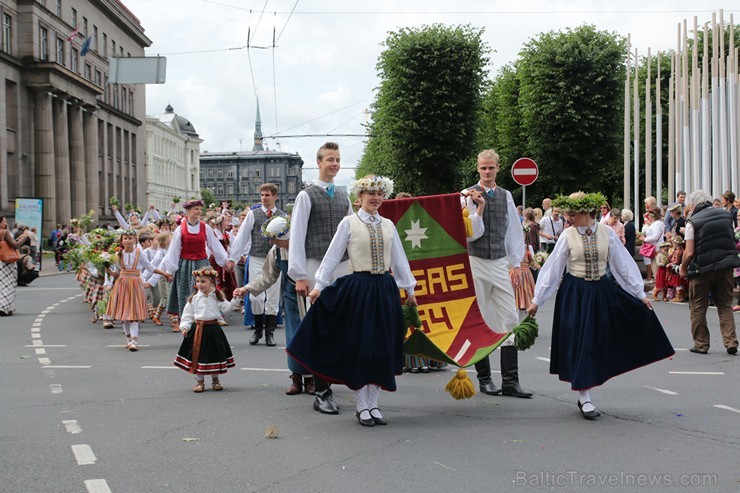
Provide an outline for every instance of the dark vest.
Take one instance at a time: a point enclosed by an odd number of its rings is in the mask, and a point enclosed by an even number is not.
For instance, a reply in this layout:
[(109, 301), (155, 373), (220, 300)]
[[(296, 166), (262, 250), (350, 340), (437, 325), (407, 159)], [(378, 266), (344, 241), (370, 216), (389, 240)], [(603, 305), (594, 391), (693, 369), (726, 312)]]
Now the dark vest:
[(484, 224), (485, 230), (484, 234), (477, 240), (468, 243), (469, 255), (487, 259), (498, 259), (506, 256), (505, 241), (505, 236), (507, 228), (508, 210), (506, 195), (507, 191), (500, 187), (495, 187), (494, 197), (489, 197), (480, 185), (476, 184), (467, 190), (477, 190), (481, 192), (486, 201), (482, 219)]
[[(260, 207), (252, 210), (254, 217), (254, 225), (251, 232), (251, 246), (249, 255), (261, 258), (266, 258), (268, 252), (271, 247), (269, 239), (261, 235), (261, 230), (262, 226), (268, 219), (266, 214)], [(286, 213), (278, 209), (277, 208), (273, 214), (274, 216), (287, 217)]]
[(695, 252), (688, 268), (688, 276), (692, 277), (729, 268), (740, 266), (740, 259), (737, 254), (731, 215), (729, 211), (712, 207), (708, 202), (699, 206), (688, 220), (694, 229), (694, 242)]
[[(323, 187), (311, 185), (305, 189), (311, 201), (311, 212), (309, 217), (306, 231), (305, 250), (306, 258), (322, 260), (341, 221), (347, 214), (350, 204), (348, 195), (340, 190), (335, 190), (334, 197), (330, 198)], [(349, 259), (345, 251), (342, 261)]]

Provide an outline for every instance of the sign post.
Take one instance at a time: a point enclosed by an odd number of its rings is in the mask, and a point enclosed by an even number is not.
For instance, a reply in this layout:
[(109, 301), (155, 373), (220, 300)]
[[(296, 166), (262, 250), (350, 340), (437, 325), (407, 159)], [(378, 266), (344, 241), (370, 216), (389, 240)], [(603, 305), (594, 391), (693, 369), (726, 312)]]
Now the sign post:
[(537, 164), (531, 158), (520, 158), (514, 162), (511, 168), (512, 179), (518, 184), (522, 186), (522, 207), (525, 208), (526, 194), (526, 186), (533, 184), (538, 177), (539, 172)]

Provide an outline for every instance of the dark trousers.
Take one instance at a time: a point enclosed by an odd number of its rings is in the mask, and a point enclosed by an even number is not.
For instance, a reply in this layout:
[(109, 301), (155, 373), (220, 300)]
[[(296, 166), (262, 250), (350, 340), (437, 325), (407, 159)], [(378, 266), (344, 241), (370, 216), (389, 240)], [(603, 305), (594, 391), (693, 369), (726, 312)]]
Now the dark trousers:
[(712, 293), (719, 318), (720, 328), (725, 348), (738, 347), (734, 316), (732, 309), (733, 277), (733, 268), (725, 269), (700, 275), (689, 280), (689, 300), (691, 328), (692, 337), (696, 348), (702, 350), (707, 350), (710, 345), (710, 338), (706, 315), (709, 302), (709, 294)]

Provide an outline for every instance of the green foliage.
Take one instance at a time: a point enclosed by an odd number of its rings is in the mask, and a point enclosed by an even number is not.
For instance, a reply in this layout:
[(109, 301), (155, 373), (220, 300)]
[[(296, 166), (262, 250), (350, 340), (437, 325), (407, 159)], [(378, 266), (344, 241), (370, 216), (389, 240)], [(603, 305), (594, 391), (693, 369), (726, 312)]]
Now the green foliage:
[(216, 198), (214, 194), (211, 190), (207, 188), (203, 188), (202, 190), (201, 188), (201, 198), (205, 204), (209, 204), (214, 203), (216, 202)]
[(419, 195), (451, 192), (462, 180), (461, 164), (468, 163), (476, 153), (476, 143), (481, 105), (481, 90), (483, 86), (488, 47), (481, 39), (483, 31), (467, 26), (452, 27), (437, 24), (418, 28), (404, 28), (390, 34), (385, 43), (386, 48), (380, 56), (377, 68), (381, 82), (373, 108), (373, 120), (369, 127), (371, 137), (356, 173), (358, 177), (373, 173), (391, 177), (397, 190)]

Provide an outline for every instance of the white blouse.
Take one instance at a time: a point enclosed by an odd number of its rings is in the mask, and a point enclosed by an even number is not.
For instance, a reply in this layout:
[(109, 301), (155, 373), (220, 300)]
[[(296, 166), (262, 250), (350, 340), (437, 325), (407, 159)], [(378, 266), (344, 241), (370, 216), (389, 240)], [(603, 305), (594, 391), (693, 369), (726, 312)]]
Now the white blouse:
[[(348, 217), (342, 219), (315, 276), (316, 282), (315, 289), (322, 290), (332, 283), (332, 274), (341, 261), (347, 247), (351, 234), (351, 228)], [(390, 264), (396, 284), (409, 294), (413, 293), (416, 281), (412, 274), (399, 236), (395, 227), (393, 227), (393, 240), (391, 248), (391, 255)], [(363, 222), (371, 222), (371, 215), (361, 209), (357, 214)], [(381, 217), (377, 213), (374, 217), (374, 222), (379, 222)]]
[(199, 320), (215, 320), (221, 317), (225, 313), (234, 309), (240, 299), (236, 297), (230, 301), (219, 302), (214, 290), (205, 295), (201, 292), (196, 293), (190, 301), (186, 303), (183, 313), (180, 319), (180, 329), (190, 330), (192, 323)]
[[(177, 271), (182, 247), (182, 235), (181, 228), (187, 224), (188, 232), (195, 235), (199, 234), (200, 228), (200, 220), (196, 225), (192, 225), (185, 220), (183, 220), (180, 225), (174, 230), (172, 239), (167, 253), (162, 261), (159, 265), (160, 269), (173, 274)], [(227, 253), (217, 238), (213, 230), (206, 224), (206, 241), (207, 251), (212, 253), (218, 265), (223, 267), (228, 260)]]
[[(629, 254), (614, 231), (607, 226), (597, 224), (585, 227), (578, 227), (579, 233), (584, 234), (587, 228), (606, 227), (609, 233), (608, 265), (618, 284), (635, 298), (642, 299), (646, 297), (644, 290), (644, 283), (638, 267), (634, 260)], [(539, 272), (532, 302), (539, 306), (543, 305), (555, 292), (559, 286), (567, 264), (570, 252), (566, 238), (560, 237), (552, 252)]]

